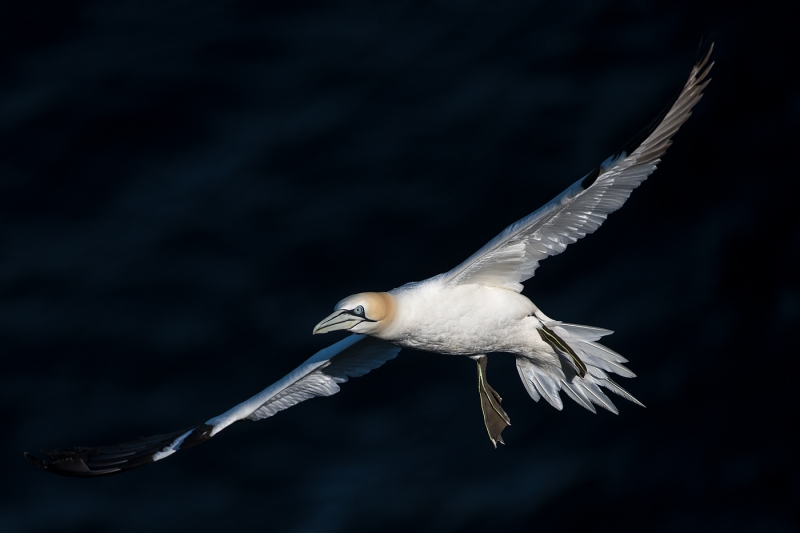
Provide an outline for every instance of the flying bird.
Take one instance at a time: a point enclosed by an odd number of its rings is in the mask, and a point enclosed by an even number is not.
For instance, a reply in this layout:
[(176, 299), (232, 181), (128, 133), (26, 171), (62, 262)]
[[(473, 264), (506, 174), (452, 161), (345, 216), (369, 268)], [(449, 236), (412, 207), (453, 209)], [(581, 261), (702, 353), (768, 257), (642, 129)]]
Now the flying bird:
[(345, 330), (352, 334), (313, 355), (285, 377), (244, 402), (196, 427), (112, 446), (62, 448), (43, 452), (41, 458), (29, 453), (24, 455), (43, 470), (69, 476), (87, 477), (113, 474), (149, 464), (205, 441), (239, 420), (262, 420), (309, 398), (334, 395), (349, 378), (361, 376), (394, 358), (402, 348), (469, 357), (476, 361), (480, 404), (487, 433), (493, 444), (504, 443), (501, 433), (510, 423), (498, 393), (486, 382), (488, 355), (497, 352), (513, 353), (520, 378), (529, 395), (538, 402), (542, 398), (558, 410), (562, 409), (561, 391), (585, 408), (595, 413), (595, 405), (617, 413), (617, 409), (602, 389), (642, 405), (608, 376), (635, 377), (624, 365), (628, 360), (596, 341), (613, 332), (595, 327), (564, 323), (548, 317), (522, 293), (522, 283), (532, 277), (542, 259), (563, 252), (567, 246), (597, 229), (656, 168), (677, 130), (688, 118), (710, 80), (712, 43), (702, 50), (682, 90), (650, 125), (620, 150), (538, 210), (516, 222), (452, 270), (420, 282), (409, 283), (386, 292), (367, 292), (348, 296), (336, 304), (333, 313), (313, 327), (313, 335)]

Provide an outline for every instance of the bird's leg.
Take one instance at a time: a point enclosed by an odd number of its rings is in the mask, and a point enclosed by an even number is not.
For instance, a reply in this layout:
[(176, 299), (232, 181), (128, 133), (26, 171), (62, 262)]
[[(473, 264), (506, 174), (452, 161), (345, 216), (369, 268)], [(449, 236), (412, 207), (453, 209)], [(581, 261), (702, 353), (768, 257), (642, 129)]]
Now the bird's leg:
[(510, 424), (510, 419), (500, 405), (502, 399), (498, 393), (490, 386), (486, 380), (486, 370), (488, 359), (486, 355), (476, 357), (472, 357), (476, 360), (478, 369), (478, 388), (484, 421), (489, 437), (496, 449), (497, 442), (505, 444), (501, 436), (502, 431)]

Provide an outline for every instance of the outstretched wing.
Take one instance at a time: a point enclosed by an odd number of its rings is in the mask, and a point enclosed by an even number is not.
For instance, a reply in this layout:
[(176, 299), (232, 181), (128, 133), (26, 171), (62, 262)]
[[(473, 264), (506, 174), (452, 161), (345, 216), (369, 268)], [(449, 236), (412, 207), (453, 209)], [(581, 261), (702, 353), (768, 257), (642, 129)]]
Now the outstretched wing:
[(501, 287), (520, 292), (524, 281), (532, 277), (541, 260), (549, 256), (559, 254), (570, 244), (595, 231), (609, 214), (620, 208), (629, 196), (654, 170), (671, 142), (671, 138), (688, 118), (694, 105), (701, 99), (703, 90), (710, 81), (707, 76), (713, 65), (708, 63), (713, 47), (713, 42), (700, 55), (684, 87), (665, 111), (618, 153), (608, 158), (589, 174), (579, 180), (539, 210), (514, 223), (460, 265), (442, 276), (442, 283), (463, 284), (475, 283)]
[(136, 440), (113, 446), (95, 447), (73, 447), (44, 451), (42, 458), (25, 452), (27, 458), (46, 471), (68, 476), (87, 477), (114, 474), (152, 463), (209, 439), (238, 420), (257, 420), (269, 417), (300, 402), (318, 396), (330, 396), (339, 391), (339, 384), (347, 381), (349, 377), (359, 377), (380, 366), (397, 355), (401, 348), (375, 338), (354, 334), (320, 351), (286, 376), (263, 391), (219, 416), (215, 417), (196, 427), (175, 432)]

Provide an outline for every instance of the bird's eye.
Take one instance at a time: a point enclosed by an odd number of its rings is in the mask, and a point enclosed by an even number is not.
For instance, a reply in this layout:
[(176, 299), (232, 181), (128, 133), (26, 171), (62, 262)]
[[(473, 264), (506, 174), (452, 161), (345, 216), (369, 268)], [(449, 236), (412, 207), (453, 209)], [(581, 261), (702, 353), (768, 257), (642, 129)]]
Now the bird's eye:
[(351, 311), (356, 315), (363, 316), (364, 316), (364, 307), (360, 305)]

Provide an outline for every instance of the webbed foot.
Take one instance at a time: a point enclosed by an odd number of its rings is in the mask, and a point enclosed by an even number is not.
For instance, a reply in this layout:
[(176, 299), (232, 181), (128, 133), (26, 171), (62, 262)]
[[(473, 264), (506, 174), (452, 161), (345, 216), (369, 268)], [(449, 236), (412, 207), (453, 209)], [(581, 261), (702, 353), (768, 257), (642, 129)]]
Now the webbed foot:
[(486, 369), (488, 360), (487, 356), (483, 355), (476, 359), (478, 370), (478, 388), (484, 421), (489, 437), (496, 449), (498, 442), (505, 444), (501, 436), (502, 431), (510, 424), (510, 419), (500, 405), (502, 398), (486, 381)]

